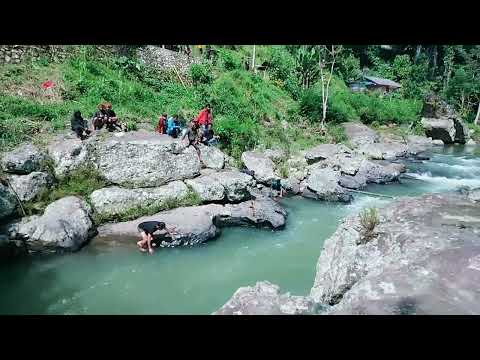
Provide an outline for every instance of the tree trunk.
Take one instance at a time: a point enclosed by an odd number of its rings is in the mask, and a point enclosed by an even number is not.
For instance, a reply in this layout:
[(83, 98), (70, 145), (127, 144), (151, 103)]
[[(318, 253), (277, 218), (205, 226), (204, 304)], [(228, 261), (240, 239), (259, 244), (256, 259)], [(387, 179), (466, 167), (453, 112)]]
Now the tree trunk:
[(253, 73), (256, 73), (255, 64), (255, 59), (256, 47), (257, 46), (253, 45), (252, 63), (251, 68), (252, 66), (252, 70), (255, 72)]
[(416, 47), (416, 51), (414, 61), (414, 63), (418, 63), (417, 62), (421, 53), (422, 46), (421, 45), (417, 45)]
[(476, 117), (474, 122), (476, 125), (480, 125), (480, 103), (479, 101)]
[(433, 46), (432, 55), (432, 76), (435, 76), (436, 68), (437, 68), (437, 64), (438, 50), (437, 45), (435, 45)]

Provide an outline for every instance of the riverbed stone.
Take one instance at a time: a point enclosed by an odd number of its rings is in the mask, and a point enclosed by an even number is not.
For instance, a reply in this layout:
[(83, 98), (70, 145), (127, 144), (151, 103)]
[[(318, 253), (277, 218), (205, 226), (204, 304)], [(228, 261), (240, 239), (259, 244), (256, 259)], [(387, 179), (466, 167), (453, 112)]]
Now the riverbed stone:
[(54, 163), (54, 173), (56, 178), (61, 179), (68, 175), (79, 168), (88, 166), (89, 162), (89, 145), (92, 141), (92, 139), (86, 141), (82, 141), (75, 136), (70, 134), (66, 135), (59, 135), (48, 145), (47, 150)]
[(241, 159), (244, 164), (249, 171), (254, 171), (254, 178), (259, 182), (266, 184), (270, 184), (272, 180), (278, 178), (275, 174), (275, 165), (273, 161), (268, 157), (258, 152), (250, 151), (242, 153)]
[(284, 227), (287, 215), (285, 210), (273, 200), (263, 197), (259, 197), (254, 200), (246, 201), (241, 203), (224, 205), (216, 204), (176, 208), (172, 210), (161, 212), (151, 216), (142, 217), (132, 221), (106, 224), (98, 228), (99, 235), (95, 239), (94, 243), (114, 245), (123, 242), (134, 244), (138, 236), (137, 225), (144, 221), (164, 221), (167, 227), (172, 229), (176, 232), (175, 239), (171, 239), (168, 235), (160, 234), (155, 236), (155, 242), (161, 246), (170, 246), (193, 245), (213, 239), (221, 232), (220, 228), (226, 226), (250, 226), (265, 227), (273, 229), (280, 229)]
[(48, 205), (45, 210), (43, 216), (33, 216), (25, 218), (14, 227), (15, 240), (22, 240), (26, 248), (30, 252), (74, 251), (81, 248), (95, 233), (93, 223), (90, 217), (92, 212), (90, 206), (83, 200), (74, 196), (69, 196), (60, 199)]
[(39, 171), (43, 169), (45, 164), (44, 163), (47, 157), (45, 153), (36, 146), (32, 144), (26, 144), (4, 154), (1, 159), (1, 167), (6, 173), (21, 174), (28, 174), (34, 171)]
[(352, 195), (342, 187), (339, 184), (340, 177), (341, 175), (339, 171), (335, 171), (329, 168), (322, 168), (318, 167), (312, 171), (305, 181), (305, 189), (302, 195), (309, 198), (314, 198), (318, 200), (333, 201), (348, 202), (352, 200)]
[(371, 237), (366, 237), (357, 214), (347, 217), (332, 236), (326, 240), (317, 265), (317, 274), (310, 295), (318, 303), (336, 305), (328, 313), (351, 314), (480, 314), (478, 284), (480, 280), (480, 212), (478, 205), (459, 192), (442, 194), (430, 194), (416, 198), (402, 198), (379, 210), (380, 223), (375, 227)]
[(268, 149), (263, 152), (263, 153), (266, 157), (270, 158), (273, 162), (278, 162), (284, 160), (286, 156), (286, 152), (284, 150), (280, 149)]
[(478, 144), (472, 139), (469, 139), (466, 143), (466, 145), (472, 145), (474, 146)]
[(280, 287), (267, 281), (256, 282), (254, 287), (249, 286), (240, 288), (233, 294), (232, 298), (212, 315), (307, 315), (314, 314), (316, 310), (316, 304), (309, 297), (299, 296), (293, 296), (288, 293), (280, 294)]
[(367, 179), (365, 176), (361, 175), (344, 175), (344, 174), (340, 176), (339, 181), (339, 185), (340, 185), (345, 188), (350, 189), (359, 190), (364, 189), (367, 185)]
[(97, 142), (95, 146), (95, 161), (101, 174), (109, 183), (125, 187), (135, 188), (150, 187), (157, 187), (172, 181), (192, 178), (199, 175), (201, 166), (197, 153), (193, 147), (186, 147), (181, 142), (166, 135), (161, 135), (144, 131), (128, 132), (123, 137), (110, 137), (102, 141)]
[(34, 199), (38, 195), (53, 185), (54, 181), (53, 177), (49, 173), (43, 172), (32, 172), (27, 175), (13, 175), (9, 176), (9, 180), (12, 187), (15, 191), (21, 201), (25, 201), (27, 202)]
[(408, 135), (406, 141), (407, 139), (407, 144), (408, 148), (407, 151), (408, 155), (417, 155), (422, 153), (428, 150), (432, 147), (432, 139), (424, 136), (412, 135)]
[(223, 169), (225, 164), (225, 154), (215, 146), (206, 146), (199, 144), (200, 153), (200, 157), (203, 165), (208, 168), (217, 169)]
[(113, 218), (124, 215), (130, 211), (135, 210), (141, 213), (142, 210), (146, 212), (154, 208), (159, 208), (166, 206), (167, 202), (180, 202), (189, 192), (188, 187), (181, 181), (174, 181), (163, 186), (150, 188), (141, 188), (131, 189), (114, 186), (95, 190), (90, 196), (90, 200), (96, 212), (101, 216), (105, 218)]
[(362, 154), (373, 160), (394, 160), (400, 157), (405, 157), (408, 149), (406, 145), (401, 143), (395, 142), (381, 142), (383, 143), (364, 144), (359, 147), (357, 151)]
[(434, 140), (442, 140), (446, 144), (450, 144), (454, 143), (456, 131), (454, 121), (448, 118), (422, 118), (421, 123), (425, 131), (427, 137), (430, 137)]
[(398, 165), (393, 163), (389, 163), (385, 165), (381, 162), (370, 160), (363, 160), (361, 165), (357, 174), (361, 176), (365, 177), (368, 183), (374, 183), (383, 184), (392, 182), (397, 181), (401, 173), (400, 170), (402, 169)]
[(349, 148), (342, 144), (321, 144), (309, 150), (305, 153), (305, 158), (308, 164), (312, 164), (317, 162), (323, 160), (329, 159), (339, 154), (348, 154), (352, 152)]
[(17, 205), (17, 201), (14, 194), (9, 187), (4, 185), (0, 182), (0, 219), (3, 219), (13, 215), (15, 212)]
[(432, 139), (432, 145), (437, 146), (444, 146), (444, 142), (442, 140), (438, 139), (434, 139), (433, 141)]
[(344, 128), (349, 141), (354, 147), (358, 147), (365, 144), (371, 144), (379, 141), (379, 137), (378, 133), (374, 130), (363, 124), (358, 122), (348, 122), (341, 124)]
[(223, 185), (216, 180), (215, 176), (205, 175), (193, 179), (189, 179), (185, 180), (185, 183), (190, 186), (191, 186), (194, 191), (199, 194), (200, 197), (203, 202), (213, 202), (220, 201), (224, 200), (225, 196), (225, 189)]

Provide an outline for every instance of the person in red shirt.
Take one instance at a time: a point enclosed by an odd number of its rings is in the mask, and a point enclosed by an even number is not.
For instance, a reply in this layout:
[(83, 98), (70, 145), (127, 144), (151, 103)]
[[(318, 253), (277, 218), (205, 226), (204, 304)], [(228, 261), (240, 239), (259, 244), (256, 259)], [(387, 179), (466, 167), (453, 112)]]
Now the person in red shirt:
[(159, 119), (159, 120), (156, 131), (157, 130), (160, 134), (165, 134), (166, 132), (166, 128), (167, 114), (163, 114)]
[(201, 133), (205, 135), (206, 131), (210, 130), (213, 124), (213, 120), (212, 111), (210, 104), (207, 104), (205, 108), (200, 112), (195, 122), (199, 125), (201, 129)]

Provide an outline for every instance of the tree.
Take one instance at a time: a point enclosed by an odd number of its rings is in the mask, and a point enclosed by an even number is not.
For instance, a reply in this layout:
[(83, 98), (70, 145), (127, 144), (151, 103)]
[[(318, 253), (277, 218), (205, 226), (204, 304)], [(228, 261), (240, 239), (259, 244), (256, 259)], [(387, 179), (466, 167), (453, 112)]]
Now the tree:
[(317, 61), (318, 57), (317, 51), (315, 47), (313, 46), (304, 45), (299, 47), (295, 54), (295, 58), (296, 70), (300, 75), (300, 79), (303, 89), (307, 89), (314, 83), (318, 76), (319, 70)]
[[(333, 74), (335, 64), (338, 54), (342, 51), (342, 46), (338, 45), (320, 45), (318, 50), (319, 56), (319, 65), (321, 78), (322, 94), (322, 114), (321, 125), (322, 131), (325, 127), (325, 123), (327, 112), (330, 84)], [(326, 69), (329, 63), (330, 65), (330, 71), (327, 73)]]

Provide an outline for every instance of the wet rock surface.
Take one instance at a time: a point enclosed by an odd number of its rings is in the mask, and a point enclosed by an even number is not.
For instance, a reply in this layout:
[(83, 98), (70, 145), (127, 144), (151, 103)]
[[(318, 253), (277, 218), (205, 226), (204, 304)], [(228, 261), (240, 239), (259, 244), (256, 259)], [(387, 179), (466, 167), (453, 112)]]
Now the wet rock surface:
[(34, 171), (41, 171), (44, 167), (44, 162), (47, 158), (45, 153), (36, 146), (30, 144), (26, 144), (15, 149), (3, 155), (0, 161), (1, 167), (5, 172), (15, 174), (28, 174)]

